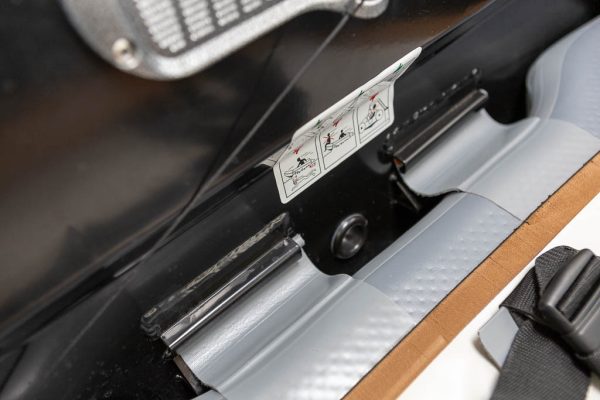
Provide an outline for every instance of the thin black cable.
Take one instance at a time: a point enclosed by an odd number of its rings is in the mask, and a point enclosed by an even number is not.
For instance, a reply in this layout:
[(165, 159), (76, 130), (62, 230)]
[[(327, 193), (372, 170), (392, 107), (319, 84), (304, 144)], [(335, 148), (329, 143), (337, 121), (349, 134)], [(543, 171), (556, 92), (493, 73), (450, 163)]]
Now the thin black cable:
[(363, 4), (365, 0), (361, 0), (354, 9), (345, 12), (340, 20), (321, 44), (313, 53), (298, 71), (259, 119), (223, 162), (217, 170), (207, 179), (203, 178), (200, 184), (188, 202), (183, 207), (177, 216), (149, 250), (147, 251), (128, 267), (118, 273), (119, 275), (134, 266), (142, 263), (152, 255), (167, 241), (170, 236), (192, 210), (197, 201), (202, 198), (226, 169), (269, 118), (280, 104), (287, 96), (307, 70), (333, 40), (345, 25), (349, 19)]
[[(353, 10), (346, 11), (338, 23), (322, 43), (300, 69), (252, 128), (212, 176), (208, 177), (208, 173), (203, 177), (194, 193), (175, 218), (149, 249), (133, 262), (113, 275), (115, 278), (120, 276), (134, 267), (141, 264), (155, 253), (169, 238), (174, 231), (191, 211), (198, 200), (206, 193), (234, 159), (258, 131), (293, 88), (309, 67), (338, 34), (350, 18), (363, 4), (365, 0), (361, 0)], [(136, 274), (132, 274), (121, 281), (108, 301), (99, 309), (94, 312), (89, 321), (83, 329), (69, 341), (64, 350), (57, 360), (62, 360), (71, 351), (75, 344), (93, 325), (97, 319), (122, 292), (126, 288), (127, 284)]]

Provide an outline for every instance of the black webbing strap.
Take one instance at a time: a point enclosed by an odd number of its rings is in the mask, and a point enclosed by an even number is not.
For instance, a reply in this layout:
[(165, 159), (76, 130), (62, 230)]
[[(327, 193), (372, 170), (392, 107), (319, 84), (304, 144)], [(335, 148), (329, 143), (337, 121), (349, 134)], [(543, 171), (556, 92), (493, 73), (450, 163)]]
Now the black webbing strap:
[[(564, 275), (574, 275), (569, 269), (574, 260), (584, 267), (557, 303), (556, 308), (569, 322), (573, 319), (579, 320), (581, 315), (588, 313), (595, 290), (599, 287), (600, 271), (600, 259), (587, 250), (580, 252), (568, 247), (557, 247), (538, 257), (534, 266), (502, 305), (509, 309), (519, 328), (502, 369), (492, 400), (536, 399), (551, 400), (576, 400), (585, 399), (590, 379), (590, 367), (597, 372), (600, 364), (600, 351), (583, 353), (575, 349), (571, 340), (566, 340), (565, 332), (558, 328), (548, 318), (545, 312), (540, 312), (540, 303), (546, 304), (549, 293), (557, 290), (557, 278), (564, 280)], [(578, 337), (589, 333), (589, 329), (576, 326), (582, 331), (577, 333)]]

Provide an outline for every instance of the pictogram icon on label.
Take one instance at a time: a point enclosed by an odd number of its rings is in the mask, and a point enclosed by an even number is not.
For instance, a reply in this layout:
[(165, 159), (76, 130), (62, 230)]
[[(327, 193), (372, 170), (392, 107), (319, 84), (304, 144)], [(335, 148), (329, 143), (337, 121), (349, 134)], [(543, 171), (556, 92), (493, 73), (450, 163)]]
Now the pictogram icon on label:
[(386, 69), (376, 77), (347, 96), (298, 130), (293, 136), (291, 142), (281, 154), (273, 167), (275, 178), (282, 203), (286, 203), (306, 189), (340, 163), (392, 125), (394, 120), (393, 100), (394, 96), (394, 83), (408, 68), (420, 54), (422, 48), (417, 48)]

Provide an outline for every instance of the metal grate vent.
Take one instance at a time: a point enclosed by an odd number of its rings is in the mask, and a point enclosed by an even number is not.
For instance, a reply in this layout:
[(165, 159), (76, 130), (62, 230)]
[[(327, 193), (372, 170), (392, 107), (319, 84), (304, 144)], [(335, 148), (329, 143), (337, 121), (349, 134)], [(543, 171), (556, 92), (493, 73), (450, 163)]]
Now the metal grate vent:
[(171, 0), (133, 0), (140, 14), (140, 16), (147, 30), (153, 41), (160, 49), (169, 51), (175, 53), (183, 49), (186, 45), (183, 31), (179, 21), (176, 9)]
[(178, 0), (182, 11), (183, 19), (188, 30), (189, 38), (190, 41), (195, 42), (214, 32), (215, 28), (211, 11), (210, 5), (208, 0)]
[(135, 6), (151, 40), (159, 49), (171, 54), (177, 54), (188, 47), (193, 46), (225, 30), (230, 26), (241, 22), (262, 11), (282, 1), (283, 0), (133, 0)]
[[(61, 0), (66, 12), (80, 33), (101, 55), (118, 68), (131, 72), (137, 75), (155, 79), (174, 79), (190, 75), (219, 60), (255, 39), (298, 15), (313, 10), (327, 10), (345, 12), (354, 4), (360, 4), (360, 0), (101, 0)], [(374, 18), (385, 10), (389, 0), (368, 0), (352, 14), (362, 18)]]

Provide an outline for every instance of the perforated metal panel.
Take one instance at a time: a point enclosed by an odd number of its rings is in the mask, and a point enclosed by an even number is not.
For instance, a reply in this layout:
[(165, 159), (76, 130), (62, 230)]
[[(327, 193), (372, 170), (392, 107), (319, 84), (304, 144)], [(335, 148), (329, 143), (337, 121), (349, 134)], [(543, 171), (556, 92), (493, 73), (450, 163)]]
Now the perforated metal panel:
[(241, 23), (282, 2), (282, 0), (132, 0), (137, 13), (134, 13), (141, 21), (148, 35), (158, 50), (170, 54), (177, 54), (187, 50), (225, 31), (231, 26)]
[(187, 76), (204, 68), (299, 14), (318, 9), (353, 13), (356, 17), (369, 18), (375, 17), (384, 11), (389, 0), (366, 0), (361, 4), (360, 0), (122, 0), (61, 0), (66, 12), (77, 29), (86, 40), (100, 55), (119, 68), (144, 77), (158, 79), (173, 79)]

